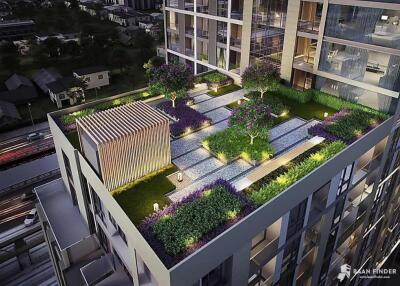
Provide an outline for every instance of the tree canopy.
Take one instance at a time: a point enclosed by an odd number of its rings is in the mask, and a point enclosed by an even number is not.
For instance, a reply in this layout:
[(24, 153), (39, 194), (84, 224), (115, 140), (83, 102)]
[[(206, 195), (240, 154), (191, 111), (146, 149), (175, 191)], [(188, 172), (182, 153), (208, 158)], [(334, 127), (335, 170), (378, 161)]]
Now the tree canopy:
[(165, 64), (159, 67), (154, 69), (152, 74), (150, 80), (149, 88), (151, 92), (156, 93), (164, 94), (166, 98), (171, 99), (173, 107), (175, 107), (175, 100), (182, 97), (186, 96), (187, 92), (193, 85), (194, 78), (192, 71), (190, 67), (186, 65), (178, 63), (171, 63), (169, 64)]
[(271, 112), (268, 106), (258, 101), (253, 100), (246, 103), (234, 112), (230, 118), (230, 125), (239, 129), (239, 131), (250, 136), (250, 143), (252, 146), (255, 137), (267, 138), (268, 134), (270, 128), (272, 123), (272, 119)]
[(280, 76), (278, 68), (274, 65), (270, 63), (266, 62), (261, 62), (263, 63), (258, 63), (250, 66), (246, 68), (246, 69), (242, 75), (242, 84), (245, 89), (249, 91), (256, 91), (260, 92), (262, 99), (266, 92), (276, 90), (279, 84)]

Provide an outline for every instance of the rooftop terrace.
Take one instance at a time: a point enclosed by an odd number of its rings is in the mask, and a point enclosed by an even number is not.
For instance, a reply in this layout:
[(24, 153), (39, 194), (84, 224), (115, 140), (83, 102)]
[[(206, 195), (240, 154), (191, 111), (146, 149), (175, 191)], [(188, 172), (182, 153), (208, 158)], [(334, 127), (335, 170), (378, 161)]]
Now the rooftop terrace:
[[(334, 157), (349, 145), (389, 118), (389, 115), (366, 107), (315, 91), (301, 92), (282, 86), (278, 91), (264, 98), (262, 102), (270, 107), (274, 117), (273, 122), (266, 138), (259, 138), (254, 141), (254, 148), (268, 148), (270, 155), (265, 157), (252, 157), (252, 153), (244, 154), (245, 150), (238, 150), (239, 155), (227, 156), (237, 142), (238, 133), (228, 131), (232, 128), (229, 123), (232, 112), (240, 108), (250, 97), (258, 95), (245, 95), (243, 89), (216, 96), (207, 95), (208, 90), (197, 90), (190, 94), (191, 108), (211, 120), (207, 126), (198, 125), (179, 136), (171, 136), (171, 155), (174, 166), (149, 175), (115, 190), (113, 194), (116, 200), (134, 224), (138, 226), (142, 233), (167, 267), (172, 266), (247, 215), (256, 208), (264, 204)], [(181, 208), (198, 209), (197, 204), (203, 205), (202, 197), (216, 189), (208, 187), (209, 183), (223, 179), (224, 190), (239, 192), (241, 204), (235, 206), (235, 199), (227, 198), (228, 205), (214, 205), (222, 214), (215, 220), (220, 222), (215, 226), (210, 228), (199, 225), (202, 235), (174, 238), (179, 240), (171, 244), (160, 233), (162, 221), (171, 219), (171, 223), (179, 227), (177, 210)], [(227, 136), (216, 150), (211, 143), (214, 137)], [(167, 209), (154, 214), (153, 209), (154, 202)], [(178, 180), (177, 170), (182, 173), (183, 181)], [(206, 209), (202, 206), (200, 213), (205, 213)], [(150, 104), (154, 106), (159, 105), (158, 101)], [(172, 124), (177, 118), (170, 117)], [(202, 203), (193, 203), (201, 198)], [(103, 106), (113, 106), (104, 102)], [(168, 109), (163, 109), (164, 113), (168, 114)], [(140, 200), (141, 204), (132, 204)], [(74, 130), (67, 126), (66, 130)]]

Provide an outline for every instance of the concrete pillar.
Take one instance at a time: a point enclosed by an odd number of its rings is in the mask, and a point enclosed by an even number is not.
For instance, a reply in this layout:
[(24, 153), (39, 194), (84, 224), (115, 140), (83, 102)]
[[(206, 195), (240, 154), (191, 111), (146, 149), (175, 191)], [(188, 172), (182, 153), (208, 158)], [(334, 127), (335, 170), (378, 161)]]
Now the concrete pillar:
[[(290, 211), (283, 216), (282, 217), (281, 227), (278, 244), (278, 249), (285, 245), (287, 237), (287, 232), (290, 216)], [(273, 282), (276, 283), (279, 281), (281, 272), (282, 272), (282, 265), (284, 250), (281, 250), (276, 256), (276, 261), (275, 270), (273, 276)]]
[(291, 82), (292, 72), (293, 60), (295, 53), (296, 44), (297, 36), (297, 30), (300, 7), (301, 1), (295, 0), (288, 0), (287, 16), (286, 21), (284, 41), (283, 49), (282, 53), (281, 72), (281, 78), (288, 82)]
[(323, 39), (324, 31), (326, 20), (329, 3), (328, 4), (329, 1), (328, 0), (324, 0), (323, 8), (322, 10), (321, 21), (319, 29), (317, 46), (316, 53), (314, 59), (313, 71), (315, 74), (318, 70), (319, 63), (321, 50)]
[(253, 0), (246, 0), (246, 2), (243, 8), (243, 21), (242, 32), (241, 49), (240, 70), (241, 75), (243, 72), (249, 64), (250, 60), (250, 50), (251, 46), (250, 43), (251, 37), (252, 15)]
[(215, 20), (209, 19), (209, 24), (208, 47), (208, 61), (210, 65), (217, 66), (216, 44), (217, 40), (217, 20)]
[(231, 272), (229, 276), (230, 278), (230, 286), (244, 286), (248, 285), (248, 277), (250, 264), (251, 241), (247, 242), (242, 248), (237, 250), (233, 255), (231, 259), (232, 263)]

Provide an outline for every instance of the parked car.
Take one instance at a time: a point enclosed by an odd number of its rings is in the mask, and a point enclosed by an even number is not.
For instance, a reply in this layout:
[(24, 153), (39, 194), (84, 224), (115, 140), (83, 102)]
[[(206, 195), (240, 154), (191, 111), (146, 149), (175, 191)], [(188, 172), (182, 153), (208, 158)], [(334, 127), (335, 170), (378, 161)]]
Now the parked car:
[(44, 134), (39, 132), (35, 132), (30, 134), (29, 134), (26, 139), (28, 139), (26, 140), (30, 142), (35, 141), (41, 139), (44, 137)]
[(23, 194), (22, 194), (21, 198), (23, 201), (34, 200), (36, 199), (36, 196), (34, 192), (32, 191), (28, 192), (27, 192)]
[(24, 224), (26, 227), (31, 226), (34, 224), (38, 217), (37, 211), (36, 208), (32, 209), (26, 216), (24, 222)]

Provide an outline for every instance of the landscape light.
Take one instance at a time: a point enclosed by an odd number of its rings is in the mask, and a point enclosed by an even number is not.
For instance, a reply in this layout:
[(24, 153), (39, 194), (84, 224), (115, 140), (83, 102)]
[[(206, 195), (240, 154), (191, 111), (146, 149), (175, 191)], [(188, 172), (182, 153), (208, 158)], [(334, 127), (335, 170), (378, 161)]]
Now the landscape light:
[(328, 112), (325, 112), (324, 114), (324, 118), (327, 118), (329, 116)]
[(153, 207), (154, 212), (158, 212), (159, 210), (159, 204), (157, 203), (155, 203), (154, 202)]

